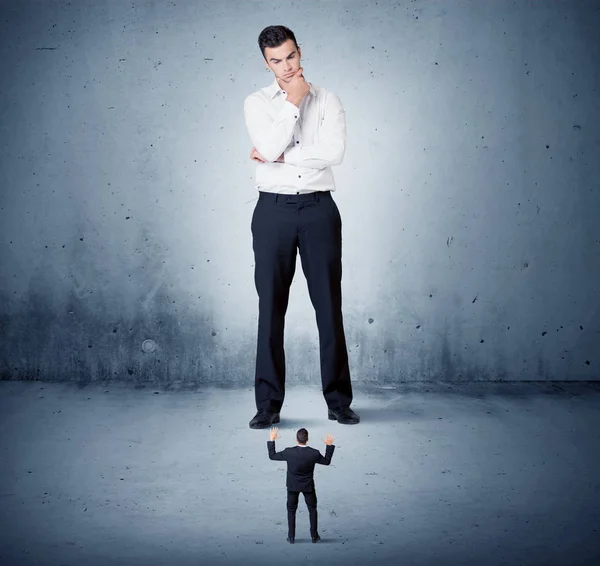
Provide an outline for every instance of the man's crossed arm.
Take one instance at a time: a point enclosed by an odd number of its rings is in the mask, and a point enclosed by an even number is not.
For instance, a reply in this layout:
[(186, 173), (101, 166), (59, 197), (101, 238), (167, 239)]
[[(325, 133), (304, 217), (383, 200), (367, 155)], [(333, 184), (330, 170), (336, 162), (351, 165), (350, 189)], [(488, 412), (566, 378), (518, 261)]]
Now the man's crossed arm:
[(300, 111), (294, 104), (286, 101), (279, 114), (273, 119), (268, 113), (263, 101), (251, 96), (246, 99), (244, 107), (247, 128), (254, 146), (249, 157), (260, 163), (276, 162), (316, 169), (320, 169), (340, 164), (345, 153), (345, 144), (346, 132), (345, 113), (337, 96), (332, 93), (327, 93), (324, 117), (319, 130), (318, 141), (312, 145), (295, 146), (288, 149)]

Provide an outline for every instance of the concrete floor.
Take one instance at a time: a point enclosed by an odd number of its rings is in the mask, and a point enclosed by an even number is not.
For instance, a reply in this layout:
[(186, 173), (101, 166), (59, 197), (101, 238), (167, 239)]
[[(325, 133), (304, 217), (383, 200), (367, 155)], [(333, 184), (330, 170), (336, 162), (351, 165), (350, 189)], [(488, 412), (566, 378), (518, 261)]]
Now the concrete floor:
[(277, 451), (295, 444), (295, 431), (304, 425), (309, 431), (309, 444), (324, 452), (323, 436), (331, 431), (336, 447), (331, 466), (318, 466), (315, 472), (321, 543), (310, 543), (307, 509), (300, 498), (295, 546), (287, 543), (285, 464), (267, 459), (268, 430), (249, 430), (248, 422), (254, 414), (254, 391), (207, 387), (189, 391), (135, 389), (119, 384), (72, 385), (37, 382), (0, 382), (0, 565), (144, 565), (281, 564), (337, 564), (472, 565), (600, 565), (600, 384), (505, 383), (501, 384), (403, 385), (389, 389), (355, 385), (354, 409), (363, 419), (358, 426), (346, 426), (327, 420), (325, 403), (318, 387), (289, 387), (282, 413)]

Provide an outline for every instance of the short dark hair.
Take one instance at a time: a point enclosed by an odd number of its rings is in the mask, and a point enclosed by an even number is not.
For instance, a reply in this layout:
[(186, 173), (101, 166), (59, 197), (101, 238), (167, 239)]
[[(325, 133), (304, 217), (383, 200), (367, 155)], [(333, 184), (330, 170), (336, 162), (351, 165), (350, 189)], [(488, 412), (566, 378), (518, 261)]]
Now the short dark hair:
[(258, 44), (262, 54), (266, 61), (265, 48), (274, 48), (281, 45), (291, 38), (298, 49), (298, 45), (294, 33), (288, 28), (281, 25), (274, 26), (268, 26), (262, 30), (258, 38)]
[(301, 444), (306, 444), (306, 443), (308, 439), (308, 431), (304, 428), (302, 428), (297, 431), (297, 441)]

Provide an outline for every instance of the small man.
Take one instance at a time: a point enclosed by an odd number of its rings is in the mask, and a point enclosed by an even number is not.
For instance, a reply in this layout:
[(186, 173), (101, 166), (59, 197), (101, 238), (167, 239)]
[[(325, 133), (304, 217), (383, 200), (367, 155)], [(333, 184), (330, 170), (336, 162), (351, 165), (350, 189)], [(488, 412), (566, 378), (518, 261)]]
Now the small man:
[(271, 460), (287, 461), (287, 479), (286, 483), (287, 489), (288, 533), (287, 541), (293, 545), (295, 541), (295, 535), (296, 513), (300, 491), (304, 494), (305, 501), (309, 512), (310, 524), (310, 532), (313, 544), (321, 541), (317, 528), (317, 499), (313, 475), (315, 464), (329, 465), (335, 448), (333, 444), (334, 438), (329, 432), (323, 440), (327, 446), (325, 456), (321, 455), (320, 451), (311, 447), (307, 446), (308, 433), (305, 428), (298, 429), (296, 436), (297, 442), (297, 447), (289, 447), (278, 453), (275, 450), (275, 439), (280, 438), (277, 427), (273, 427), (270, 432), (270, 439), (267, 443), (269, 456)]

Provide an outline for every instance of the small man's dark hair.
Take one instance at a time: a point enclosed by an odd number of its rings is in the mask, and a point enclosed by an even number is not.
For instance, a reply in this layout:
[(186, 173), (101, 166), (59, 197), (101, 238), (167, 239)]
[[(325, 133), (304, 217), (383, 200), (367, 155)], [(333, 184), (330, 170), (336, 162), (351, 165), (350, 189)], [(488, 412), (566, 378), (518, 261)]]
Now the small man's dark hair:
[(262, 54), (266, 61), (265, 48), (273, 48), (278, 47), (290, 39), (292, 39), (297, 49), (298, 47), (294, 33), (288, 28), (282, 25), (278, 25), (274, 26), (268, 26), (262, 30), (258, 38), (258, 44)]
[(304, 428), (302, 428), (297, 431), (297, 441), (301, 444), (306, 444), (306, 443), (308, 439), (308, 431)]

